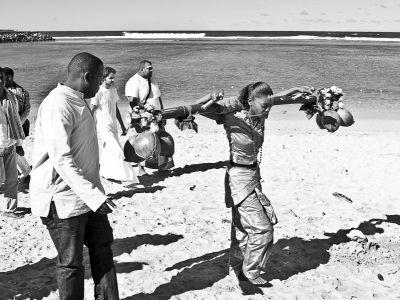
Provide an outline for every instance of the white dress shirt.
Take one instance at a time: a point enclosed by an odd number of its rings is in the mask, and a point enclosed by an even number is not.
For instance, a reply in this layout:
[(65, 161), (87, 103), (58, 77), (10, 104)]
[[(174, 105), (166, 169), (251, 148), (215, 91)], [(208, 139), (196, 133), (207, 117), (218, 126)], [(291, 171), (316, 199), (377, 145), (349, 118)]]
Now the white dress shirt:
[[(94, 119), (82, 93), (76, 91), (60, 83), (43, 101), (39, 108), (36, 122), (32, 160), (33, 169), (31, 174), (30, 191), (30, 197), (32, 213), (44, 217), (48, 216), (51, 201), (54, 201), (59, 218), (63, 219), (83, 214), (90, 211), (96, 211), (107, 198), (100, 180), (99, 171), (99, 154), (95, 123)], [(48, 153), (49, 159), (45, 159)]]

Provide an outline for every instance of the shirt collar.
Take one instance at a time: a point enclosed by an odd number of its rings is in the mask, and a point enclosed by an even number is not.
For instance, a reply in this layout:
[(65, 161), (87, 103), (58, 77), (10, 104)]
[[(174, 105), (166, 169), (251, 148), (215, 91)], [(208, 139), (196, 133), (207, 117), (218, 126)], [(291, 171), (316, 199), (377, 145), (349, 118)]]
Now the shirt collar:
[(57, 88), (66, 93), (75, 95), (76, 96), (84, 100), (84, 94), (71, 88), (67, 86), (62, 83), (58, 83)]

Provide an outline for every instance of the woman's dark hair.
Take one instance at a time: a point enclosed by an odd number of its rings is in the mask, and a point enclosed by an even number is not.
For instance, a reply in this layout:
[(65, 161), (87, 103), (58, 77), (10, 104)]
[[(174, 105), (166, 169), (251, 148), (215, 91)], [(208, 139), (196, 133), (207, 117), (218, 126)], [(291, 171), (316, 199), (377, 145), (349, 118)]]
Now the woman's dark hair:
[(248, 85), (243, 88), (240, 92), (238, 98), (239, 101), (247, 111), (250, 107), (249, 102), (249, 100), (253, 100), (255, 98), (263, 97), (268, 96), (272, 96), (273, 92), (271, 88), (267, 83), (263, 82), (256, 82)]
[(107, 66), (104, 68), (103, 75), (103, 79), (104, 79), (110, 75), (111, 74), (116, 74), (116, 70), (114, 68)]
[(7, 67), (2, 67), (4, 68), (1, 68), (5, 75), (8, 76), (14, 77), (14, 72), (11, 68)]

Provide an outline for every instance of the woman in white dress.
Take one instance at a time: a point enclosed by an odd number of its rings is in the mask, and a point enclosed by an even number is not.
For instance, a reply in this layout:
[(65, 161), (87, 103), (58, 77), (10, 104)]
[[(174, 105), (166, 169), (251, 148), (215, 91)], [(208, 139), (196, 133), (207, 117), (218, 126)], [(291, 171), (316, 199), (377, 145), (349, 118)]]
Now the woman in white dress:
[(123, 122), (117, 104), (119, 97), (116, 89), (114, 85), (116, 70), (110, 67), (104, 67), (103, 81), (95, 97), (91, 99), (91, 108), (96, 120), (100, 154), (100, 175), (105, 178), (122, 181), (128, 181), (132, 183), (139, 183), (138, 179), (134, 170), (130, 163), (125, 161), (123, 150), (119, 142), (118, 135), (117, 120), (121, 127), (123, 134), (127, 132)]

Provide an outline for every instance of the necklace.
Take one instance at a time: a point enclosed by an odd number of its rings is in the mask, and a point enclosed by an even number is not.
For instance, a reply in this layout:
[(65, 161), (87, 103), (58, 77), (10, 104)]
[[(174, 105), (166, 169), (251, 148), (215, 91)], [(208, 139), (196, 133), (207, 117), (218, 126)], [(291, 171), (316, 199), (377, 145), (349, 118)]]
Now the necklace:
[[(253, 144), (253, 153), (256, 158), (258, 165), (260, 165), (262, 160), (262, 150), (263, 140), (264, 124), (261, 124), (262, 121), (258, 118), (256, 120), (258, 121), (254, 121), (250, 116), (248, 116), (249, 124), (251, 128), (251, 133)], [(259, 147), (256, 146), (257, 139), (260, 138), (255, 135), (257, 134), (261, 136), (261, 142)]]

